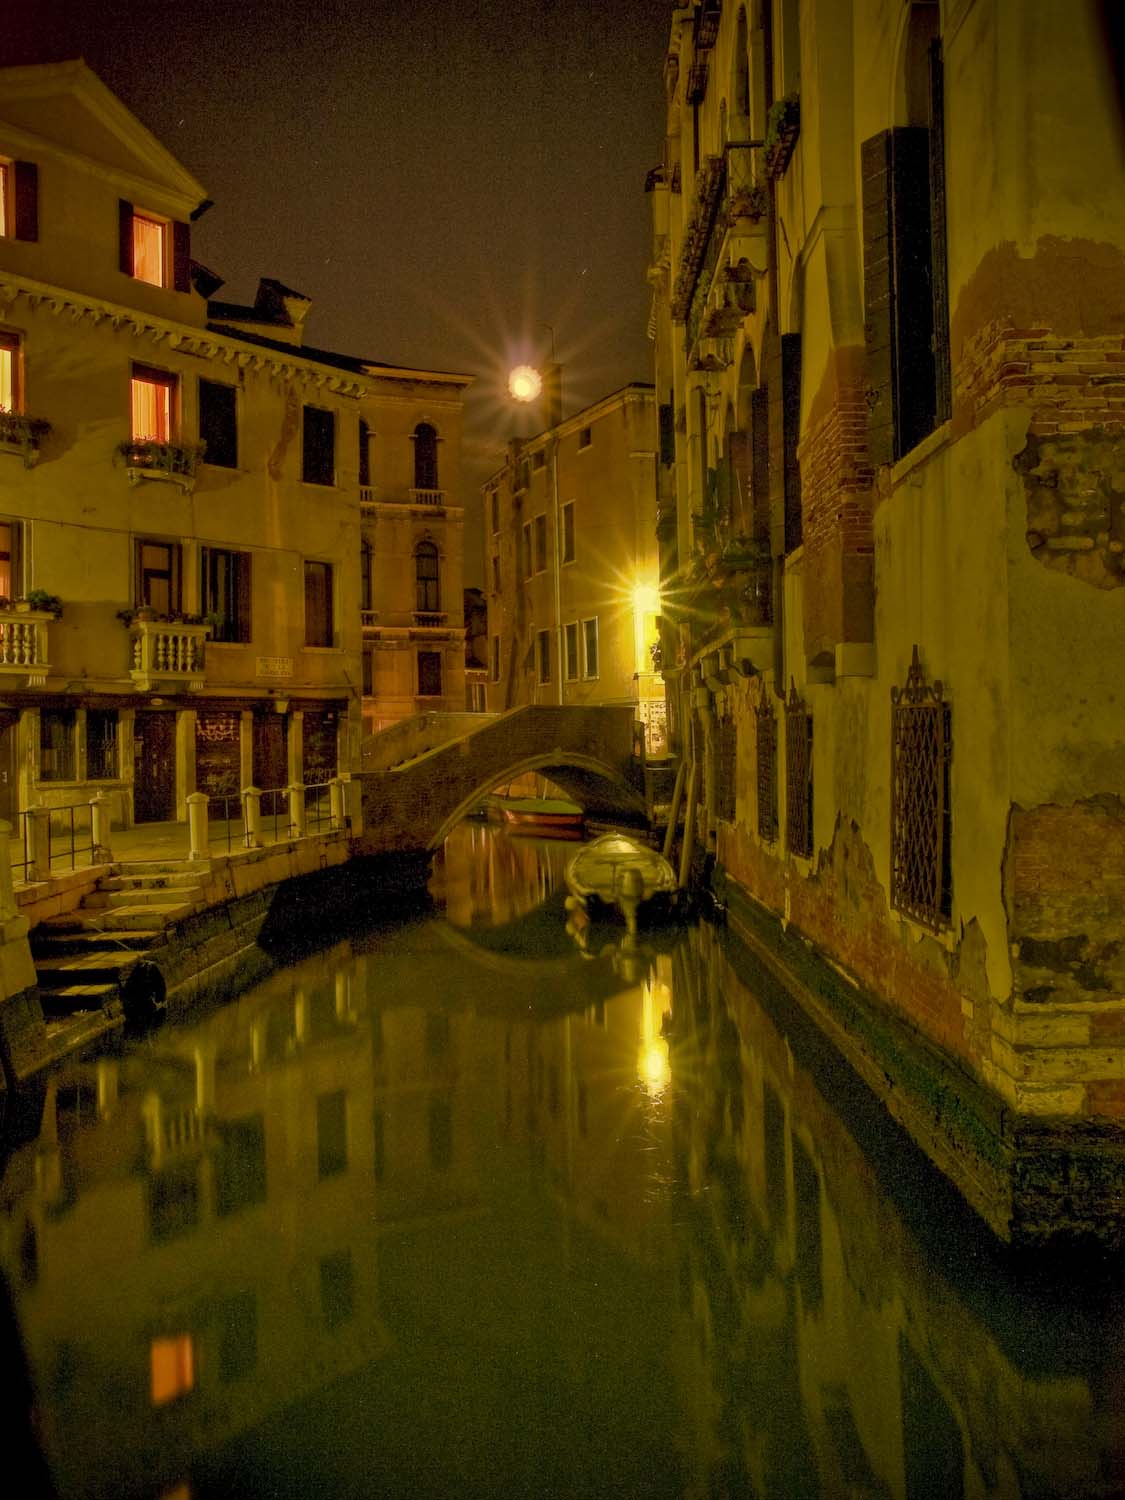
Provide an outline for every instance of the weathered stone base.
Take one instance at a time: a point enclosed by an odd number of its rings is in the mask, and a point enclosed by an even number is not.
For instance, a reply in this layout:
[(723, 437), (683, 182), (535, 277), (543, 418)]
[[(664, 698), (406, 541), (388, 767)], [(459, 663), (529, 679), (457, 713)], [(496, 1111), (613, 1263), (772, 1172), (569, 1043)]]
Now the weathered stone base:
[(1125, 1128), (1104, 1120), (1058, 1121), (1017, 1116), (998, 1096), (874, 996), (850, 981), (805, 939), (753, 899), (739, 884), (728, 879), (726, 889), (728, 922), (765, 987), (796, 1001), (933, 1163), (944, 1173), (1001, 1240), (1016, 1247), (1040, 1247), (1052, 1241), (1093, 1240), (1114, 1248), (1125, 1246)]

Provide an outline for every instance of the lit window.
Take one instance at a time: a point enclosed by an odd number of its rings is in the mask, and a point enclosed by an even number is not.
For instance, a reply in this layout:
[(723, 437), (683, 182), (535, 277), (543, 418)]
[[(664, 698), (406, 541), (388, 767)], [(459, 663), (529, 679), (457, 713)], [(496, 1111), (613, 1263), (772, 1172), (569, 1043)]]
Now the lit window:
[(135, 278), (157, 286), (165, 285), (165, 248), (166, 226), (163, 222), (135, 212), (132, 221), (133, 274)]
[(164, 443), (173, 440), (174, 400), (177, 378), (171, 373), (135, 363), (132, 368), (131, 392), (132, 402), (132, 438), (136, 441), (146, 440)]
[(538, 682), (542, 684), (550, 683), (550, 635), (548, 630), (542, 630), (537, 633), (536, 641)]
[(17, 521), (1, 521), (0, 526), (0, 597), (9, 600), (20, 596), (23, 589), (22, 564), (22, 525)]
[(13, 218), (12, 207), (12, 162), (0, 159), (0, 236), (10, 236), (10, 226)]
[(565, 673), (568, 681), (575, 681), (579, 675), (579, 628), (577, 622), (570, 622), (565, 627)]
[(563, 563), (569, 563), (575, 561), (575, 507), (574, 502), (566, 502), (562, 508), (563, 532)]
[(0, 159), (0, 236), (35, 242), (38, 238), (38, 168), (34, 162)]
[(589, 678), (596, 678), (598, 674), (598, 622), (596, 617), (582, 621), (583, 633), (584, 657), (584, 677)]
[(189, 1392), (194, 1388), (195, 1380), (193, 1339), (190, 1333), (176, 1336), (153, 1339), (151, 1345), (151, 1399), (154, 1406), (163, 1405)]
[(17, 335), (0, 332), (0, 411), (13, 412), (20, 410), (19, 393), (19, 363), (20, 341)]

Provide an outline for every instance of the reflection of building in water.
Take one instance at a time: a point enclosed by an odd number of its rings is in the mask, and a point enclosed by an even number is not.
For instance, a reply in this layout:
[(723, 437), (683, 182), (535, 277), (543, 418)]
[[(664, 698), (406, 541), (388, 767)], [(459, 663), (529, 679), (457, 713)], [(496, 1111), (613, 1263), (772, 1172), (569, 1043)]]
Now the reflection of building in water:
[(541, 904), (551, 893), (561, 887), (565, 866), (574, 853), (573, 845), (540, 839), (510, 838), (493, 826), (467, 820), (456, 827), (448, 838), (439, 857), (431, 890), (444, 905), (446, 918), (457, 927), (480, 925), (497, 926), (518, 919)]
[(48, 1084), (40, 1138), (15, 1154), (2, 1184), (8, 1262), (16, 1267), (24, 1326), (42, 1402), (50, 1411), (48, 1438), (61, 1494), (121, 1496), (144, 1484), (157, 1493), (183, 1476), (191, 1459), (370, 1358), (382, 1343), (376, 1276), (371, 1067), (347, 968), (332, 975), (323, 958), (285, 974), (193, 1030), (155, 1037), (144, 1060), (149, 1086), (136, 1086), (138, 1070), (130, 1057), (70, 1068)]
[[(695, 962), (677, 956), (673, 1028), (674, 1148), (691, 1226), (681, 1243), (678, 1302), (693, 1335), (681, 1345), (683, 1400), (696, 1428), (685, 1436), (685, 1467), (696, 1471), (687, 1494), (902, 1496), (909, 1500), (976, 1495), (1106, 1495), (1120, 1491), (1109, 1481), (1117, 1378), (1092, 1317), (1061, 1305), (1051, 1314), (1035, 1310), (1018, 1278), (1009, 1283), (960, 1204), (926, 1167), (915, 1212), (923, 1229), (947, 1213), (955, 1226), (938, 1250), (923, 1242), (885, 1192), (872, 1163), (794, 1046), (734, 971), (720, 943), (704, 928), (692, 937)], [(852, 1101), (858, 1119), (868, 1105)]]

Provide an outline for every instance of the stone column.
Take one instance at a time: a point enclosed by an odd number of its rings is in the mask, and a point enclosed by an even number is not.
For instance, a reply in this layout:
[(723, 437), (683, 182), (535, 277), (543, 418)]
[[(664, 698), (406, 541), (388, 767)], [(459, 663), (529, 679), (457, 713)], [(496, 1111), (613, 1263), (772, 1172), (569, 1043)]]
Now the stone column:
[(209, 858), (208, 799), (205, 793), (193, 792), (186, 797), (187, 814), (189, 829), (189, 860), (204, 860)]
[(111, 864), (113, 856), (110, 845), (111, 799), (105, 792), (100, 792), (90, 800), (91, 818), (92, 864)]
[(43, 807), (28, 808), (28, 863), (27, 876), (29, 881), (42, 881), (48, 879), (50, 874), (50, 814), (48, 809)]
[(305, 788), (302, 784), (294, 782), (287, 789), (289, 805), (290, 837), (301, 838), (306, 837), (307, 829), (305, 798)]
[(242, 791), (245, 848), (262, 848), (261, 827), (261, 792), (257, 787), (249, 786)]

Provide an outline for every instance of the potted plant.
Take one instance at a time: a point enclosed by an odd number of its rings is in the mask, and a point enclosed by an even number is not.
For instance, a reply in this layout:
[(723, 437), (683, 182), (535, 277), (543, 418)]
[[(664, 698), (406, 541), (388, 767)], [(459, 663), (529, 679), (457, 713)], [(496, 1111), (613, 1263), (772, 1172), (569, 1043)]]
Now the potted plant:
[(56, 618), (61, 615), (63, 607), (61, 599), (45, 590), (40, 588), (36, 588), (27, 591), (24, 601), (29, 609), (53, 614)]

